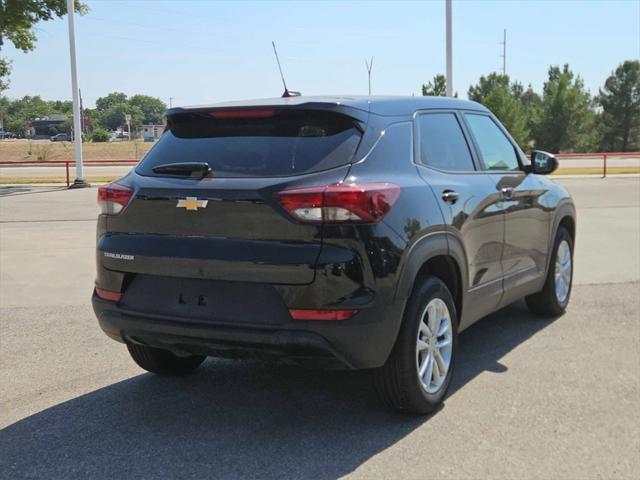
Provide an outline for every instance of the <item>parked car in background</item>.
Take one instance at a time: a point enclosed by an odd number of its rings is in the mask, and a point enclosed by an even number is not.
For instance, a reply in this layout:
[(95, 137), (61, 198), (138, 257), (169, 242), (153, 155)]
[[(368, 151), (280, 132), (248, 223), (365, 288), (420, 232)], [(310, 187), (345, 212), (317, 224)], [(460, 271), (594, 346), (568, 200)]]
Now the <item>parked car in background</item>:
[(110, 142), (119, 142), (129, 140), (129, 136), (128, 132), (118, 131), (114, 131), (110, 140)]
[(98, 198), (101, 209), (97, 226), (97, 276), (92, 301), (100, 326), (108, 336), (126, 344), (134, 361), (146, 370), (163, 375), (187, 375), (209, 356), (231, 357), (262, 356), (354, 369), (371, 369), (375, 387), (384, 403), (404, 413), (425, 414), (437, 408), (449, 387), (458, 352), (458, 333), (492, 312), (523, 298), (534, 313), (557, 317), (567, 308), (571, 293), (576, 217), (569, 192), (545, 177), (559, 166), (555, 157), (542, 151), (533, 151), (530, 161), (493, 114), (478, 103), (443, 97), (296, 97), (168, 110), (166, 133), (128, 175), (99, 189)]
[(14, 132), (6, 131), (1, 131), (0, 129), (0, 139), (8, 139), (17, 138), (16, 134), (12, 133)]
[(52, 142), (67, 141), (72, 141), (72, 136), (66, 133), (59, 133), (49, 138)]

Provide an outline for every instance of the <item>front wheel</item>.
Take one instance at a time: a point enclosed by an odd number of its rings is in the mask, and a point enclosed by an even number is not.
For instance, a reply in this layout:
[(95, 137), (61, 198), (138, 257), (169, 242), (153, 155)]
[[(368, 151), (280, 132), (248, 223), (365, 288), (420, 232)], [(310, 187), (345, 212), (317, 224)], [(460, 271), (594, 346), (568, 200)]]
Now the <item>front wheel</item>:
[(526, 297), (526, 303), (530, 310), (534, 313), (542, 315), (557, 316), (563, 314), (569, 302), (571, 292), (573, 273), (573, 241), (571, 236), (567, 230), (563, 227), (559, 227), (557, 232), (548, 273), (543, 289), (537, 293)]
[(374, 371), (374, 386), (383, 403), (400, 412), (414, 414), (424, 414), (432, 412), (441, 404), (449, 386), (456, 357), (458, 322), (454, 303), (451, 295), (445, 284), (436, 277), (426, 276), (418, 279), (407, 305), (402, 325), (394, 348), (385, 365)]

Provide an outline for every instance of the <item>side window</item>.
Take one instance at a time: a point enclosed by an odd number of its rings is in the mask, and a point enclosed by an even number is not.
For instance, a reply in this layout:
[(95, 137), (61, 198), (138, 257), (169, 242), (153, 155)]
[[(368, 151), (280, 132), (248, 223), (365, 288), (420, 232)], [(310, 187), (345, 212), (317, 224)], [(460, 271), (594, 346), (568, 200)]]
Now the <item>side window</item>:
[(424, 165), (447, 171), (471, 171), (475, 170), (469, 147), (456, 117), (453, 113), (428, 113), (419, 115), (418, 121), (420, 144), (420, 161)]
[(484, 164), (487, 170), (519, 170), (519, 165), (516, 150), (509, 140), (491, 118), (485, 115), (471, 114), (464, 114), (469, 125), (470, 129), (477, 144)]

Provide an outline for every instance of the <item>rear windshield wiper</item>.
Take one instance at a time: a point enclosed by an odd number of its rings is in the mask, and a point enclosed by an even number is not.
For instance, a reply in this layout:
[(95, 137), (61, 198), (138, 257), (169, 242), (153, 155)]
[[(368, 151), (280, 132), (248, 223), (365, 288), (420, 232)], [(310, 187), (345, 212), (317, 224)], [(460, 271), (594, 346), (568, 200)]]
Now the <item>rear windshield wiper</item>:
[(184, 162), (182, 163), (174, 163), (158, 165), (152, 168), (153, 172), (158, 174), (173, 175), (184, 177), (201, 179), (208, 175), (211, 171), (210, 166), (204, 162)]

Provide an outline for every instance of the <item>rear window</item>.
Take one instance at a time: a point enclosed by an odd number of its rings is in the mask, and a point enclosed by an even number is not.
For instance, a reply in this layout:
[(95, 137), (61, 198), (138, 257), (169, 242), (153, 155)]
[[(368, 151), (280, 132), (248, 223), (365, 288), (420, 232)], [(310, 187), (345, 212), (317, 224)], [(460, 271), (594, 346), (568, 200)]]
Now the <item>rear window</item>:
[(446, 171), (474, 171), (474, 166), (470, 151), (458, 121), (453, 113), (429, 113), (418, 116), (421, 160), (422, 164)]
[(189, 162), (207, 162), (211, 168), (213, 177), (266, 177), (294, 175), (325, 170), (350, 163), (361, 139), (361, 133), (354, 119), (342, 114), (327, 111), (258, 109), (260, 110), (192, 112), (168, 116), (166, 131), (137, 167), (136, 171), (141, 175), (160, 176), (152, 171), (154, 167), (165, 164)]

